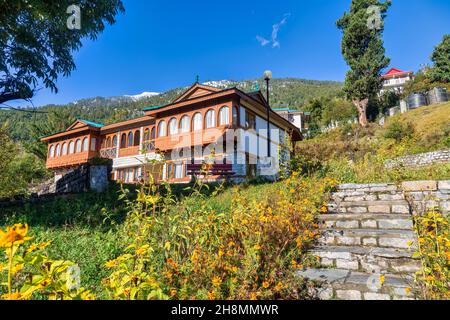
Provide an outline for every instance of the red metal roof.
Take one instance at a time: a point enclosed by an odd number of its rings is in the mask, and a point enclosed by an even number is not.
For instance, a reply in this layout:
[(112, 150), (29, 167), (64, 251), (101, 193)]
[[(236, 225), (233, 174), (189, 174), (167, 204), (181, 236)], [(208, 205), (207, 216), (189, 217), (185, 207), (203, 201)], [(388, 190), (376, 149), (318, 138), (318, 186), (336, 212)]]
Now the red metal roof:
[(403, 71), (399, 69), (393, 68), (392, 67), (389, 71), (382, 75), (384, 76), (381, 77), (389, 77), (396, 76), (407, 75), (413, 73), (412, 71)]

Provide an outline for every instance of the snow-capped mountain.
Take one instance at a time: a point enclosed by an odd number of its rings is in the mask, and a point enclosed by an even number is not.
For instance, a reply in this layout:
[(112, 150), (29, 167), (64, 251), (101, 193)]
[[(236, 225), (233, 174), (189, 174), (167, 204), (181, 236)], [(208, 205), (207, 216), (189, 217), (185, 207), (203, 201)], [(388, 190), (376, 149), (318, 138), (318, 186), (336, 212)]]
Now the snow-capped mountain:
[(160, 93), (156, 92), (143, 92), (143, 93), (135, 95), (126, 95), (123, 97), (130, 98), (134, 101), (138, 101), (147, 98), (149, 98), (160, 95)]

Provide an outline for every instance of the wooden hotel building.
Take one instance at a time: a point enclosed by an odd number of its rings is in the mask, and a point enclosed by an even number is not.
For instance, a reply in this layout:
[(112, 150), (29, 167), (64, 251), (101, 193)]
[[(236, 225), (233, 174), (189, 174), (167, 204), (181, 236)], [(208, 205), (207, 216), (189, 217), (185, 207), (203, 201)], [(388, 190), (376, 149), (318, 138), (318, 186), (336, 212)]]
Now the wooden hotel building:
[[(292, 144), (302, 139), (301, 131), (284, 117), (270, 109), (261, 91), (246, 93), (236, 88), (222, 90), (196, 83), (173, 102), (166, 105), (146, 108), (142, 117), (114, 124), (106, 125), (80, 119), (64, 131), (41, 139), (48, 144), (47, 167), (55, 172), (55, 180), (59, 179), (72, 170), (97, 158), (112, 159), (112, 168), (111, 179), (133, 184), (148, 175), (146, 167), (150, 161), (165, 158), (164, 165), (154, 165), (150, 173), (157, 179), (162, 179), (175, 183), (189, 182), (191, 179), (189, 166), (207, 161), (212, 161), (237, 179), (252, 176), (266, 175), (273, 177), (277, 175), (281, 162), (289, 160)], [(271, 159), (268, 163), (267, 111), (269, 109)], [(269, 166), (274, 169), (272, 173), (265, 172), (264, 168)]]

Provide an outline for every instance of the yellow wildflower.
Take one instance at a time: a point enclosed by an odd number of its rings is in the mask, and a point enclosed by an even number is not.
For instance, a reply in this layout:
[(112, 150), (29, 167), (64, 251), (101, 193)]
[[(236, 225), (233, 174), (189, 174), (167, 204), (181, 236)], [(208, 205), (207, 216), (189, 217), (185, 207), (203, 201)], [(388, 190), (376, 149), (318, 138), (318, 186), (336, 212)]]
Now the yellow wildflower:
[(26, 237), (26, 236), (28, 232), (28, 226), (26, 223), (25, 225), (21, 224), (16, 224), (12, 227), (7, 227), (6, 233), (1, 230), (0, 231), (0, 247), (6, 248), (10, 248), (14, 245), (19, 245), (31, 239), (31, 237)]
[(104, 265), (108, 268), (112, 268), (116, 266), (117, 264), (117, 260), (112, 260), (110, 261), (109, 261)]
[(268, 281), (264, 281), (262, 285), (263, 287), (263, 288), (267, 289), (270, 285)]
[(222, 279), (219, 277), (215, 276), (212, 281), (213, 285), (216, 286), (220, 286), (222, 282)]
[(383, 286), (385, 282), (385, 276), (384, 275), (380, 275), (379, 282), (380, 280), (380, 285)]
[(20, 300), (22, 297), (20, 293), (16, 292), (17, 293), (5, 294), (1, 297), (5, 300)]

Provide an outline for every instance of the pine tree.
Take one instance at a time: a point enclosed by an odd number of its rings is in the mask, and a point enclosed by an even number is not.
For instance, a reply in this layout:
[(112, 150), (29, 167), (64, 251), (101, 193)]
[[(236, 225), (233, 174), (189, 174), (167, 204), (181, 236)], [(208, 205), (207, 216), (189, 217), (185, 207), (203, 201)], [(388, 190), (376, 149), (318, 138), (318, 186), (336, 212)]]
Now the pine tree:
[(443, 40), (435, 49), (432, 55), (431, 59), (434, 65), (429, 72), (429, 77), (433, 82), (450, 83), (450, 34), (446, 34), (443, 39)]
[(385, 55), (385, 51), (383, 43), (382, 36), (384, 29), (384, 21), (388, 9), (391, 4), (390, 1), (383, 2), (378, 0), (352, 0), (350, 11), (337, 21), (338, 28), (343, 32), (342, 47), (343, 56), (350, 68), (347, 74), (344, 89), (348, 99), (351, 100), (358, 110), (360, 124), (364, 127), (368, 126), (367, 113), (367, 109), (369, 104), (369, 100), (376, 96), (381, 89), (383, 81), (381, 77), (382, 70), (388, 66), (391, 61)]

